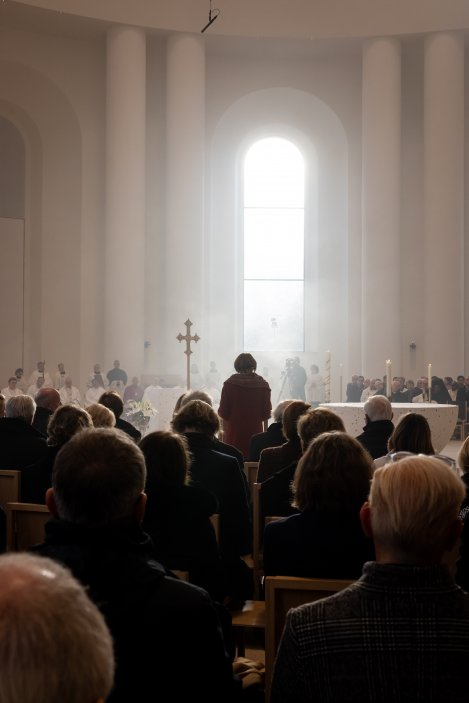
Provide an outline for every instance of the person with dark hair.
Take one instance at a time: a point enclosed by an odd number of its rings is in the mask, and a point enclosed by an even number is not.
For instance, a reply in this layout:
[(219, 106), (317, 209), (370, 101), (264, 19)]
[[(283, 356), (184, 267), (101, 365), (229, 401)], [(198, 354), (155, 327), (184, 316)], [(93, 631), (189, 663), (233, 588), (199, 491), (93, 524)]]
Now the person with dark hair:
[[(236, 458), (243, 477), (245, 477), (244, 470), (244, 458), (241, 452), (235, 447), (227, 443), (220, 440), (216, 434), (213, 434), (212, 438), (212, 445), (215, 450), (219, 452)], [(201, 400), (213, 407), (213, 398), (206, 390), (190, 390), (178, 398), (175, 406), (173, 415), (184, 405), (192, 400)], [(248, 482), (246, 478), (246, 487), (249, 492)]]
[(156, 431), (146, 435), (138, 444), (144, 455), (147, 470), (146, 491), (148, 499), (142, 527), (152, 538), (158, 560), (169, 569), (188, 572), (190, 582), (205, 588), (216, 601), (223, 602), (226, 595), (222, 567), (215, 533), (210, 518), (219, 509), (215, 495), (204, 488), (191, 482), (189, 472), (191, 459), (186, 439), (183, 435), (167, 431)]
[(271, 413), (271, 390), (264, 378), (256, 374), (257, 362), (250, 353), (242, 353), (235, 358), (234, 366), (236, 373), (230, 376), (223, 385), (218, 413), (223, 420), (223, 440), (234, 446), (242, 452), (244, 459), (248, 460), (250, 439), (253, 435), (267, 429), (267, 423)]
[(302, 451), (301, 444), (297, 429), (298, 418), (312, 408), (309, 404), (301, 400), (294, 400), (289, 402), (283, 413), (282, 420), (282, 431), (285, 441), (280, 446), (267, 448), (262, 451), (260, 456), (257, 477), (257, 482), (262, 482), (269, 478), (275, 473), (300, 458)]
[(242, 558), (251, 553), (252, 541), (251, 519), (249, 498), (243, 473), (234, 457), (227, 455), (215, 450), (212, 443), (212, 437), (219, 431), (219, 417), (209, 404), (200, 400), (193, 400), (181, 406), (172, 421), (172, 429), (186, 437), (192, 458), (190, 472), (193, 485), (199, 485), (210, 491), (217, 498), (220, 517), (220, 552), (226, 577), (226, 582), (230, 603), (237, 604), (252, 597), (252, 573)]
[(110, 387), (117, 389), (122, 390), (122, 393), (127, 383), (128, 377), (126, 372), (120, 367), (120, 360), (114, 360), (113, 364), (113, 368), (108, 371), (106, 375), (107, 380)]
[(417, 413), (410, 412), (401, 416), (388, 440), (388, 453), (374, 461), (376, 468), (384, 465), (391, 459), (391, 455), (402, 452), (431, 455), (435, 454), (431, 438), (431, 430), (428, 421), (424, 416)]
[(122, 399), (118, 392), (114, 390), (109, 391), (105, 391), (100, 397), (98, 402), (112, 411), (115, 417), (115, 427), (123, 431), (137, 442), (141, 439), (141, 432), (130, 423), (121, 417), (124, 409), (124, 404)]
[(265, 575), (282, 575), (325, 578), (350, 578), (359, 577), (364, 563), (374, 556), (372, 543), (363, 533), (359, 518), (359, 511), (367, 497), (373, 469), (371, 457), (358, 441), (344, 432), (333, 431), (321, 434), (313, 440), (298, 463), (293, 480), (293, 505), (299, 513), (268, 524), (265, 529), (263, 558)]
[[(266, 516), (287, 516), (297, 512), (297, 508), (292, 506), (293, 498), (291, 486), (298, 463), (298, 458), (283, 469), (274, 473), (271, 477), (262, 483), (260, 495), (260, 507), (262, 519)], [(302, 453), (304, 453), (314, 439), (322, 433), (334, 431), (345, 432), (345, 427), (341, 418), (329, 408), (318, 407), (309, 410), (299, 417), (296, 424), (297, 430), (300, 440)]]
[(22, 393), (26, 393), (27, 389), (27, 384), (26, 380), (24, 376), (24, 369), (20, 367), (16, 369), (15, 370), (14, 374), (17, 380), (17, 387)]
[(447, 387), (443, 379), (433, 376), (431, 380), (431, 393), (430, 395), (431, 401), (435, 402), (439, 404), (452, 404), (452, 400)]
[(23, 392), (18, 386), (18, 380), (16, 376), (13, 376), (8, 379), (8, 385), (0, 390), (2, 394), (8, 401), (9, 398), (18, 396), (23, 394)]
[(124, 390), (123, 399), (125, 405), (130, 401), (134, 401), (138, 402), (142, 400), (143, 396), (144, 390), (140, 384), (138, 376), (134, 376), (131, 380), (131, 384), (127, 385)]
[(47, 505), (55, 518), (46, 524), (46, 542), (33, 550), (66, 565), (83, 585), (104, 616), (114, 640), (117, 667), (114, 687), (108, 703), (155, 700), (156, 690), (166, 682), (175, 701), (199, 699), (209, 703), (238, 701), (240, 683), (234, 675), (226, 649), (216, 606), (206, 591), (176, 578), (157, 561), (151, 540), (141, 527), (146, 501), (145, 489), (146, 474), (145, 459), (139, 447), (123, 432), (113, 429), (90, 429), (77, 434), (58, 453), (53, 471), (52, 486), (47, 493)]
[(406, 403), (411, 402), (407, 389), (404, 389), (402, 377), (396, 377), (392, 380), (391, 389), (391, 394), (390, 399), (391, 403)]
[(47, 453), (41, 460), (24, 468), (21, 475), (21, 501), (28, 503), (45, 504), (45, 495), (47, 490), (52, 484), (52, 473), (55, 459), (60, 449), (67, 442), (78, 432), (93, 427), (92, 419), (88, 412), (74, 405), (64, 405), (58, 407), (50, 418), (47, 431)]

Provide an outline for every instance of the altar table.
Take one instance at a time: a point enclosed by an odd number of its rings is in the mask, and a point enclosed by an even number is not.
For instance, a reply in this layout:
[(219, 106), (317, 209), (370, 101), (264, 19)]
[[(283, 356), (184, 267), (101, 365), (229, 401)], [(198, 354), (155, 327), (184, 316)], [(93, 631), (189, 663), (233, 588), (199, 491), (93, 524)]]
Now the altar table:
[[(453, 435), (458, 415), (458, 406), (450, 404), (422, 403), (392, 403), (394, 426), (403, 414), (410, 412), (421, 414), (426, 418), (430, 426), (433, 447), (437, 453), (442, 452)], [(361, 434), (365, 424), (364, 403), (322, 403), (321, 407), (327, 407), (340, 416), (348, 433), (354, 436)]]

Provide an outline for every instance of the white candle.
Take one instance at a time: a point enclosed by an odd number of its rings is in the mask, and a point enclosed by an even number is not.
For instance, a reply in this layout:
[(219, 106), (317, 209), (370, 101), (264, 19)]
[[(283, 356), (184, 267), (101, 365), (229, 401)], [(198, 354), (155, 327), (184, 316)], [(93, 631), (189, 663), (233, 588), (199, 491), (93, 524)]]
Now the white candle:
[(428, 365), (428, 398), (430, 402), (431, 400), (431, 396), (432, 376), (432, 365), (430, 362)]
[(343, 371), (343, 365), (341, 362), (339, 365), (340, 383), (340, 387), (339, 402), (342, 402), (342, 389)]
[(388, 397), (391, 397), (392, 391), (392, 367), (391, 360), (388, 359), (386, 362), (386, 393)]

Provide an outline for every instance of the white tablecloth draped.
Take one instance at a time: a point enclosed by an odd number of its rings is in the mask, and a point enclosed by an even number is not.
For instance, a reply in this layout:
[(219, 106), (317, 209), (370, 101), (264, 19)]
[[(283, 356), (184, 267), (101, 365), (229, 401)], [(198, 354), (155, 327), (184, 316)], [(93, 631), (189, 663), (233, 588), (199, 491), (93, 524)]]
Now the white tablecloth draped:
[[(452, 437), (458, 416), (458, 405), (447, 405), (431, 403), (392, 403), (393, 413), (393, 423), (396, 424), (400, 416), (409, 412), (414, 412), (425, 416), (430, 426), (433, 446), (436, 452), (442, 452)], [(321, 406), (329, 408), (342, 418), (347, 431), (352, 435), (356, 436), (362, 433), (365, 424), (364, 403), (325, 403)]]

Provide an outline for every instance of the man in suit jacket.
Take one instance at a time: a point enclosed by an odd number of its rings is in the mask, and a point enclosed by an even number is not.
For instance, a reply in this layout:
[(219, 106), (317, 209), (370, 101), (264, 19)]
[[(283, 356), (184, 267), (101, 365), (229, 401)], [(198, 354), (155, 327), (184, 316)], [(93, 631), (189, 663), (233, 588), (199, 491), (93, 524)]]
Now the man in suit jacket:
[(8, 398), (5, 409), (5, 417), (0, 418), (0, 468), (19, 470), (43, 458), (48, 450), (45, 437), (31, 425), (36, 407), (34, 400), (30, 396), (24, 395)]
[(254, 434), (251, 439), (249, 454), (249, 461), (259, 461), (262, 450), (269, 447), (277, 447), (281, 445), (285, 442), (285, 437), (283, 433), (283, 427), (282, 422), (285, 409), (293, 401), (288, 399), (280, 401), (272, 412), (273, 422), (270, 424), (265, 432)]

